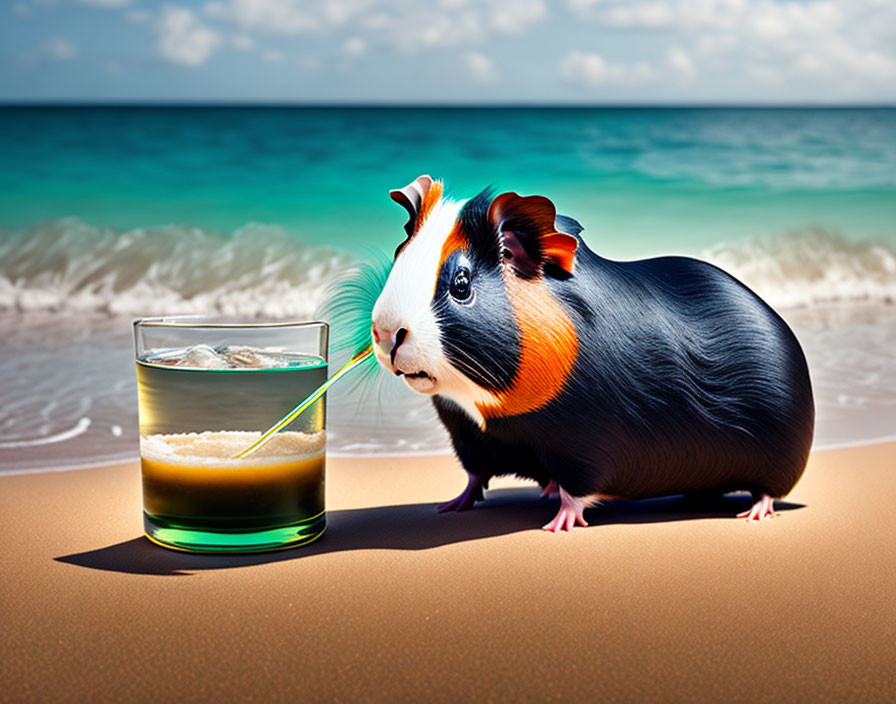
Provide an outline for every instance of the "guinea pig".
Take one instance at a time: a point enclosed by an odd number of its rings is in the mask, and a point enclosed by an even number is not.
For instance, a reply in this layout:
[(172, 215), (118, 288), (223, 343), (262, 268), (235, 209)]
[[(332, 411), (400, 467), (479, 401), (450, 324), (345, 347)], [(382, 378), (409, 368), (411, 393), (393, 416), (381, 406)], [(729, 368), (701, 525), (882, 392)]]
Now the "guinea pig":
[(438, 509), (464, 511), (480, 500), (491, 476), (512, 474), (536, 480), (547, 494), (559, 491), (561, 503), (556, 517), (543, 528), (555, 532), (586, 524), (583, 509), (603, 499), (639, 499), (677, 494), (719, 494), (739, 490), (751, 491), (755, 504), (737, 517), (758, 521), (773, 514), (773, 500), (787, 495), (804, 472), (814, 431), (814, 402), (806, 360), (795, 335), (777, 313), (743, 283), (708, 262), (677, 256), (618, 262), (596, 255), (584, 243), (579, 222), (558, 214), (549, 198), (485, 191), (466, 201), (445, 197), (442, 182), (425, 175), (389, 195), (410, 214), (391, 272), (373, 308), (371, 334), (377, 360), (419, 393), (429, 395), (469, 478), (465, 491)]

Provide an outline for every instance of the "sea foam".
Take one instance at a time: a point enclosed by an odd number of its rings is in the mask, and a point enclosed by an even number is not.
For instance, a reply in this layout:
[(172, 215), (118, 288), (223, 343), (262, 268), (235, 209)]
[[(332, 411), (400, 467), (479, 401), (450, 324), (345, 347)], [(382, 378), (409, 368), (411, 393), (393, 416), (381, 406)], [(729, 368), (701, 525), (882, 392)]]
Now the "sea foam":
[(704, 251), (701, 256), (732, 274), (762, 296), (774, 307), (789, 308), (828, 303), (862, 301), (884, 303), (896, 303), (896, 248), (883, 242), (849, 240), (840, 235), (820, 227), (811, 227), (776, 235), (750, 238), (739, 241), (722, 243)]
[(77, 311), (143, 315), (205, 313), (252, 317), (312, 316), (329, 282), (354, 261), (350, 256), (323, 246), (313, 246), (295, 240), (278, 227), (250, 223), (228, 236), (190, 227), (141, 228), (120, 232), (94, 226), (75, 218), (64, 218), (15, 232), (0, 231), (0, 310), (65, 312)]
[[(302, 243), (275, 225), (248, 224), (228, 236), (190, 227), (139, 228), (122, 232), (93, 226), (75, 218), (66, 218), (18, 231), (0, 231), (0, 311), (93, 312), (128, 315), (186, 314), (197, 313), (252, 317), (312, 317), (321, 304), (329, 283), (358, 261), (351, 256), (328, 247)], [(882, 241), (855, 241), (823, 227), (808, 227), (800, 230), (721, 243), (698, 254), (741, 279), (775, 307), (783, 308), (842, 301), (896, 302), (896, 247)]]

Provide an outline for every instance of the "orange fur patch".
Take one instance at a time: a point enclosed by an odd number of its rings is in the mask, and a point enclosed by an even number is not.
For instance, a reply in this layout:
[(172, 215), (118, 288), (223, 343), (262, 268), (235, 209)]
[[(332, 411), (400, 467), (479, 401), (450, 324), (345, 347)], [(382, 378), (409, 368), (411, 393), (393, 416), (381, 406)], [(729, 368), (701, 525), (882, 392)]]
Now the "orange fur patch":
[(416, 217), (414, 231), (414, 235), (418, 232), (435, 205), (442, 196), (444, 187), (442, 181), (434, 181), (425, 195), (423, 199)]
[(433, 295), (433, 299), (435, 296), (435, 292), (438, 285), (438, 275), (448, 257), (456, 251), (466, 246), (467, 240), (459, 224), (455, 224), (442, 246), (440, 257), (436, 270), (436, 277), (434, 282)]
[(437, 273), (441, 271), (442, 266), (449, 256), (459, 249), (464, 248), (467, 244), (466, 236), (459, 225), (455, 224), (443, 244), (437, 269)]
[(395, 255), (396, 259), (418, 233), (423, 224), (443, 194), (444, 187), (442, 181), (433, 181), (424, 195), (419, 208), (414, 216), (414, 226), (413, 231), (398, 247)]
[(523, 280), (507, 269), (505, 273), (505, 282), (521, 335), (521, 352), (518, 372), (511, 388), (506, 392), (496, 393), (498, 404), (476, 404), (484, 419), (517, 415), (537, 410), (555, 398), (563, 389), (575, 362), (578, 350), (577, 334), (571, 320), (561, 306), (549, 293), (541, 280)]

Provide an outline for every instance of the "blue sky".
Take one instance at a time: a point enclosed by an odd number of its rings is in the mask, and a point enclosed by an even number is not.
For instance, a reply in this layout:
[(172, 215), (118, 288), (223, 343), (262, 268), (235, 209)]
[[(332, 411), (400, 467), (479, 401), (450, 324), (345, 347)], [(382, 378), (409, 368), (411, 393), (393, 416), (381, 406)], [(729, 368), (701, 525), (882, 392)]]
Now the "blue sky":
[(423, 0), (214, 0), (163, 2), (141, 0), (12, 0), (0, 4), (0, 100), (166, 100), (364, 102), (550, 102), (579, 103), (658, 102), (819, 103), (896, 102), (896, 4), (890, 0)]

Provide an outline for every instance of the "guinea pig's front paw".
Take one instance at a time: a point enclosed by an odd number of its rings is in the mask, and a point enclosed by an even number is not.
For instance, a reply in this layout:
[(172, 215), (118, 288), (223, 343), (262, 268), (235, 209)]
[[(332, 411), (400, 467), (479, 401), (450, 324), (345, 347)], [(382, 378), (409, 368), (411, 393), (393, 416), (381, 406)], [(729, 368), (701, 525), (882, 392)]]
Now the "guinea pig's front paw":
[(573, 497), (560, 487), (561, 506), (555, 518), (549, 523), (543, 526), (543, 530), (555, 533), (562, 531), (571, 531), (576, 524), (587, 527), (588, 523), (584, 520), (583, 512), (588, 503), (585, 499)]
[(487, 488), (487, 481), (485, 481), (478, 475), (472, 474), (468, 474), (468, 484), (464, 491), (458, 496), (453, 499), (438, 506), (437, 511), (442, 514), (450, 511), (461, 512), (472, 508), (477, 500), (479, 501), (484, 500), (483, 488)]

